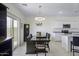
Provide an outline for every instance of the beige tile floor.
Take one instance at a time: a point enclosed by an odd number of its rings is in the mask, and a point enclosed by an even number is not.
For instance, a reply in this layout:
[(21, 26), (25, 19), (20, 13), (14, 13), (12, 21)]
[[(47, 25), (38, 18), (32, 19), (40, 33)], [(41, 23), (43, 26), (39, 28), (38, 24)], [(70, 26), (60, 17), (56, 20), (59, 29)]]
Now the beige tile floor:
[[(50, 52), (47, 53), (47, 56), (72, 56), (72, 53), (68, 52), (64, 49), (62, 48), (61, 43), (62, 42), (56, 42), (51, 40), (50, 45)], [(36, 56), (36, 54), (25, 54), (26, 50), (26, 45), (24, 44), (23, 46), (19, 47), (13, 52), (13, 56)], [(39, 56), (44, 56), (45, 54), (44, 53), (40, 53)], [(79, 55), (78, 53), (77, 55)]]

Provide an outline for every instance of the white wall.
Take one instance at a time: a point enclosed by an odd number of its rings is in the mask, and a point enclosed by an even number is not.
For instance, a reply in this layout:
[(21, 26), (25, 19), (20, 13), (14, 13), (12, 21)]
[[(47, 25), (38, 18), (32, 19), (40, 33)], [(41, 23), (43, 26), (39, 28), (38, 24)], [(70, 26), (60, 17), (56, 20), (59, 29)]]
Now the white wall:
[[(30, 24), (30, 34), (31, 32), (34, 36), (37, 31), (45, 32), (49, 32), (49, 33), (53, 34), (53, 31), (57, 30), (56, 29), (60, 30), (58, 29), (62, 29), (63, 24), (71, 24), (71, 28), (74, 28), (79, 29), (79, 17), (62, 17), (58, 16), (60, 17), (45, 17), (46, 19), (47, 20), (43, 21), (43, 25), (41, 26), (36, 26), (35, 22), (36, 23), (38, 22), (34, 20), (34, 17), (30, 17), (26, 18), (25, 23)], [(52, 36), (53, 36), (54, 35), (52, 35)]]

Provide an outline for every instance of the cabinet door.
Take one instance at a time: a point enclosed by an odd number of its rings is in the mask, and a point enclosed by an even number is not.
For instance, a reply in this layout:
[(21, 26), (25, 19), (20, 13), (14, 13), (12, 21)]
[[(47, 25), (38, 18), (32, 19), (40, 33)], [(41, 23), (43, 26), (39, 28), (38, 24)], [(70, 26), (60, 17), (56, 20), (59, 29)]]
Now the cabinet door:
[(6, 37), (7, 35), (7, 30), (6, 32), (7, 28), (7, 20), (6, 22), (7, 18), (6, 20), (7, 14), (7, 9), (4, 5), (0, 4), (0, 37)]

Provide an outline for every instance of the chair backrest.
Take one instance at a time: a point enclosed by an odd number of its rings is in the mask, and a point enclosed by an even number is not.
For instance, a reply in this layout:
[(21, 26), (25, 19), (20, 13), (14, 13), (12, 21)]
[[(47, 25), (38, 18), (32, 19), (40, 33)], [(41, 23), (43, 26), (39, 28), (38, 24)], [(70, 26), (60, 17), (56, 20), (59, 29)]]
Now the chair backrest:
[(79, 37), (75, 36), (73, 38), (73, 45), (75, 46), (79, 46)]
[(49, 40), (50, 38), (50, 34), (48, 33), (46, 33), (46, 36)]
[(46, 33), (46, 37), (48, 37), (48, 33)]
[(50, 34), (48, 34), (48, 39), (50, 39)]
[(32, 34), (30, 34), (27, 36), (27, 40), (29, 40), (33, 37)]
[(33, 37), (31, 33), (30, 35), (31, 39)]
[(41, 36), (41, 32), (36, 32), (36, 36)]

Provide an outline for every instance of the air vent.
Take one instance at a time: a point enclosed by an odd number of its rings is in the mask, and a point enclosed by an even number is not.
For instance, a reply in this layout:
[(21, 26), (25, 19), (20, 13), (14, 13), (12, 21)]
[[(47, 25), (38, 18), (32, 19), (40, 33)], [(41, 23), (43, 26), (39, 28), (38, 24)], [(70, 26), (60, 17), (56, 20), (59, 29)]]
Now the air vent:
[(27, 4), (22, 4), (23, 6), (27, 6)]

